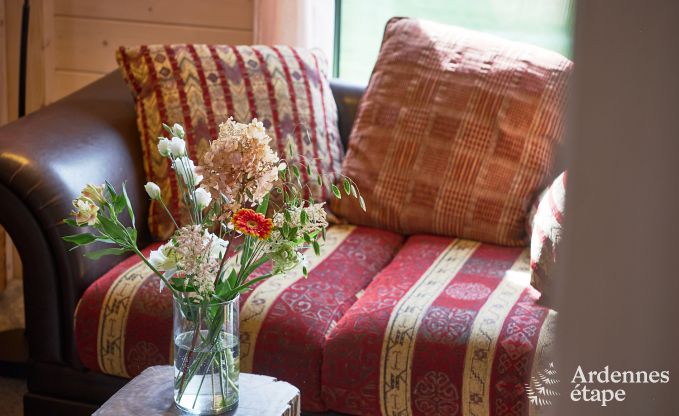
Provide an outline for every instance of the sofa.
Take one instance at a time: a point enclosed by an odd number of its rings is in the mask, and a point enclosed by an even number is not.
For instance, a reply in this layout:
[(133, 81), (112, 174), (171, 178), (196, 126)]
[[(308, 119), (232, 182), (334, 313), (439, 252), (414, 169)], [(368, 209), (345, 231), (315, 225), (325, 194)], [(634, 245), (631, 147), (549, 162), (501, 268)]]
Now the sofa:
[[(466, 239), (422, 233), (402, 233), (365, 225), (339, 224), (330, 228), (320, 256), (311, 258), (308, 277), (289, 274), (271, 279), (241, 296), (241, 370), (270, 375), (294, 384), (301, 390), (303, 410), (307, 413), (457, 415), (522, 415), (534, 410), (526, 389), (548, 368), (557, 314), (539, 303), (540, 293), (530, 285), (530, 255), (528, 246), (503, 246)], [(0, 129), (0, 222), (8, 230), (23, 260), (25, 277), (26, 331), (29, 349), (28, 391), (24, 398), (25, 414), (81, 415), (89, 414), (148, 365), (171, 364), (171, 299), (168, 291), (160, 292), (158, 279), (135, 258), (106, 257), (93, 262), (82, 255), (98, 246), (74, 250), (60, 238), (73, 232), (62, 221), (71, 209), (71, 201), (85, 183), (126, 183), (137, 218), (144, 218), (150, 209), (143, 187), (145, 179), (133, 100), (119, 73), (114, 72), (68, 97)], [(338, 110), (339, 133), (346, 148), (364, 86), (332, 81), (331, 86)], [(144, 223), (138, 222), (138, 244), (147, 252), (157, 247)]]

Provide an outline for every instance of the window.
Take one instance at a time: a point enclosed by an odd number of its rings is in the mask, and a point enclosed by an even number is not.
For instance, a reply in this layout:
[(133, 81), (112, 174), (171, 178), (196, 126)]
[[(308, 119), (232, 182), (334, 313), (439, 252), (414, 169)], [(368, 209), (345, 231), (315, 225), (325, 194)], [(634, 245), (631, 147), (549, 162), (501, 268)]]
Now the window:
[(396, 16), (416, 17), (490, 33), (506, 38), (533, 44), (556, 51), (570, 57), (572, 16), (572, 0), (336, 0), (339, 10), (340, 21), (336, 40), (340, 41), (336, 55), (336, 75), (345, 80), (363, 83), (367, 83), (380, 47), (384, 26), (389, 18)]

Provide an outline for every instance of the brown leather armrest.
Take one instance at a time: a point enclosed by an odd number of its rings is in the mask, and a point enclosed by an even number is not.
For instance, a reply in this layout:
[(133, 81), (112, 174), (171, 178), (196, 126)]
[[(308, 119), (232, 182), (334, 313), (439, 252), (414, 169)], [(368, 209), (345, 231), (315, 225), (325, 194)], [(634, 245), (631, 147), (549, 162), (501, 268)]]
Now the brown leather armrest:
[(117, 257), (105, 257), (96, 262), (83, 257), (84, 250), (67, 251), (72, 247), (60, 238), (78, 231), (60, 222), (71, 210), (71, 201), (87, 183), (101, 184), (106, 180), (117, 186), (125, 180), (138, 220), (140, 247), (150, 242), (146, 221), (148, 201), (143, 189), (144, 179), (142, 153), (135, 122), (134, 104), (121, 76), (116, 72), (71, 95), (22, 119), (0, 128), (0, 196), (3, 205), (0, 218), (19, 250), (24, 267), (27, 334), (31, 358), (37, 361), (78, 363), (73, 344), (72, 320), (76, 303), (89, 284), (121, 259)]
[(330, 83), (331, 87), (338, 109), (338, 122), (341, 139), (345, 149), (347, 148), (351, 132), (360, 101), (365, 91), (366, 85), (351, 83), (337, 79), (333, 79)]

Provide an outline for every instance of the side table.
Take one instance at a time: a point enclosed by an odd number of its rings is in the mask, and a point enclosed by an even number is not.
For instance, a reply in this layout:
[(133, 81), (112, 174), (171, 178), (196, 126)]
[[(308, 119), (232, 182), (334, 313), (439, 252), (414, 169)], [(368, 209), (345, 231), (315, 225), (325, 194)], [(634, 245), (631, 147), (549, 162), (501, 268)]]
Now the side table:
[[(180, 415), (185, 414), (175, 407), (173, 399), (173, 379), (174, 375), (172, 366), (156, 366), (148, 368), (132, 380), (101, 406), (93, 415), (98, 416), (140, 415), (149, 416), (159, 416)], [(299, 389), (285, 382), (279, 381), (272, 377), (251, 374), (241, 373), (239, 380), (240, 395), (238, 409), (228, 414), (235, 416), (299, 416), (301, 410)]]

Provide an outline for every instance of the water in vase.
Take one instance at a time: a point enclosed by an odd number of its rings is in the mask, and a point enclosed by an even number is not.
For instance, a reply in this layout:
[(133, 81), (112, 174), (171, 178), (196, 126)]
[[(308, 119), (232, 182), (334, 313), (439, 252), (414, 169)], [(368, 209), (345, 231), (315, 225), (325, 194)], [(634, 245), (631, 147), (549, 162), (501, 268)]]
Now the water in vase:
[[(239, 351), (239, 340), (232, 334), (221, 332), (214, 341), (207, 339), (210, 335), (206, 329), (197, 333), (193, 331), (183, 332), (175, 337), (175, 372), (175, 384), (174, 389), (175, 401), (180, 409), (191, 414), (220, 414), (234, 409), (238, 403)], [(197, 338), (201, 342), (194, 342)], [(192, 349), (192, 345), (198, 346)]]

